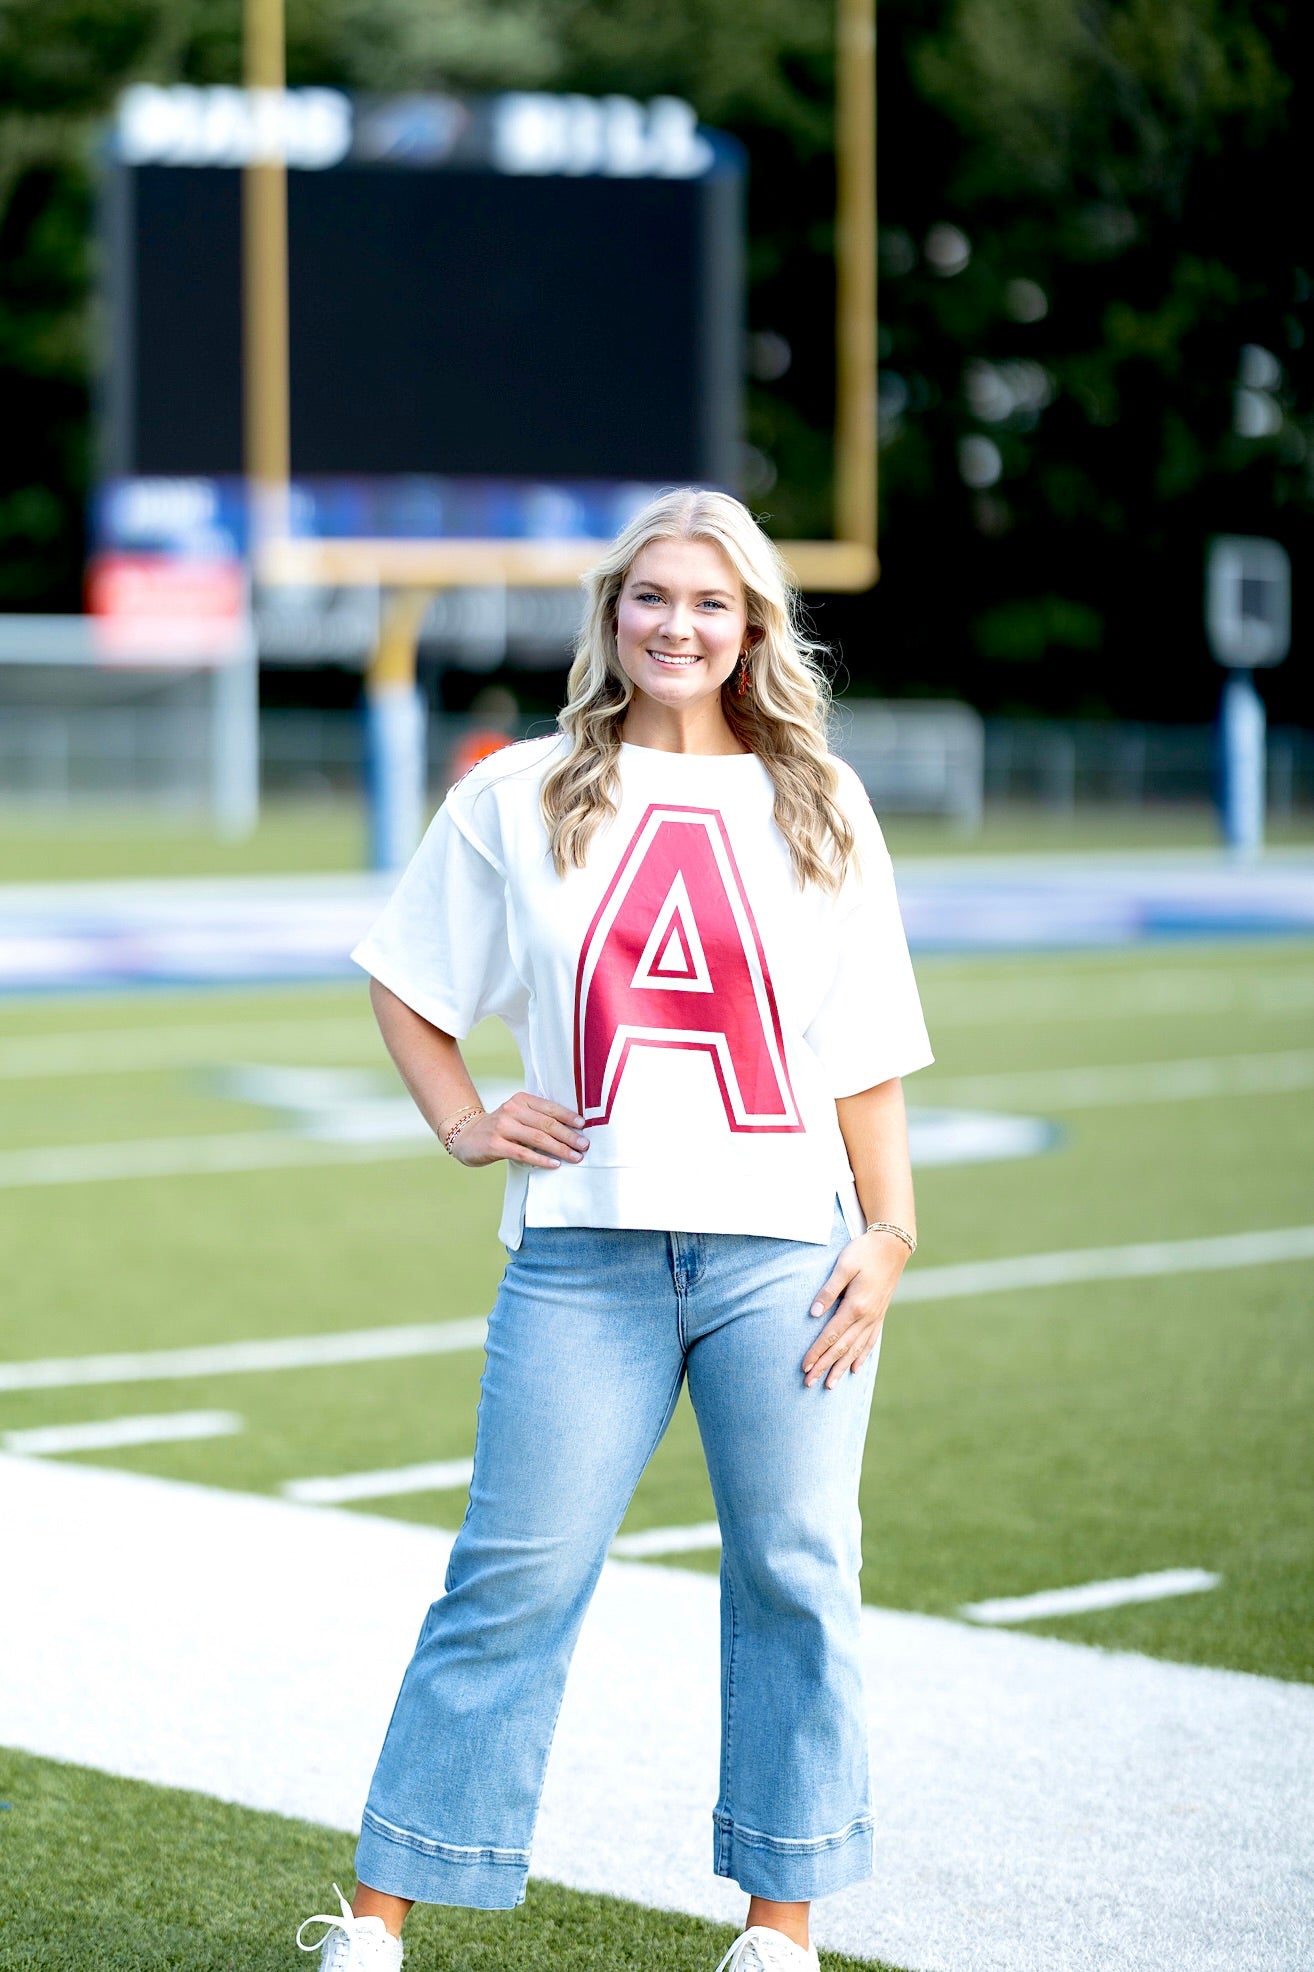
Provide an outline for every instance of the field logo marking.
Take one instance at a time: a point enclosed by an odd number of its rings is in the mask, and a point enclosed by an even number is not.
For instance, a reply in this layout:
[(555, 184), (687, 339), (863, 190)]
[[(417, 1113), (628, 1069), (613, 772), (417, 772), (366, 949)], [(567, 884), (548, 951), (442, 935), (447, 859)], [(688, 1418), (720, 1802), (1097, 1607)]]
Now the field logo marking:
[(652, 804), (644, 813), (586, 934), (577, 968), (575, 1006), (575, 1073), (577, 1105), (587, 1124), (608, 1124), (632, 1046), (650, 1046), (702, 1052), (710, 1057), (728, 1125), (733, 1132), (804, 1130), (788, 1076), (780, 1016), (762, 943), (722, 817), (717, 810)]

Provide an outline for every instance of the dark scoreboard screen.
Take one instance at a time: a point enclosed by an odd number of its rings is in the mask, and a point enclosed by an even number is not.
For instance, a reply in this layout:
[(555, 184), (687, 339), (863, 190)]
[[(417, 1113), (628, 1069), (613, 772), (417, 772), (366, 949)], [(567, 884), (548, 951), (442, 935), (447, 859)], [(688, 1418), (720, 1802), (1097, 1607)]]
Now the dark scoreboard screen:
[[(294, 476), (433, 475), (735, 483), (742, 324), (742, 167), (733, 145), (705, 143), (705, 169), (687, 175), (498, 169), (495, 150), (481, 162), (468, 139), (464, 154), (437, 160), (347, 155), (326, 169), (288, 169), (291, 450)], [(229, 476), (242, 471), (240, 168), (228, 163), (147, 161), (111, 156), (105, 178), (107, 360), (101, 469), (107, 476)]]

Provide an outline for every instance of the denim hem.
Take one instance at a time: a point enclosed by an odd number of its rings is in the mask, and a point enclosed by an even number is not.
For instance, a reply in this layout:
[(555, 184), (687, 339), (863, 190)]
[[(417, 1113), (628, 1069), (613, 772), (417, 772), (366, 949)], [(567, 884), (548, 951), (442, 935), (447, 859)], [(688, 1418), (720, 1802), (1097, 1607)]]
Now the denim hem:
[(776, 1901), (807, 1901), (834, 1893), (872, 1876), (874, 1864), (874, 1819), (868, 1812), (835, 1833), (809, 1838), (779, 1837), (739, 1825), (721, 1809), (713, 1814), (715, 1874), (733, 1879), (749, 1895)]
[(529, 1859), (528, 1851), (490, 1846), (464, 1847), (421, 1836), (383, 1821), (366, 1808), (354, 1861), (358, 1880), (383, 1893), (426, 1903), (456, 1905), (478, 1909), (511, 1909), (524, 1901)]

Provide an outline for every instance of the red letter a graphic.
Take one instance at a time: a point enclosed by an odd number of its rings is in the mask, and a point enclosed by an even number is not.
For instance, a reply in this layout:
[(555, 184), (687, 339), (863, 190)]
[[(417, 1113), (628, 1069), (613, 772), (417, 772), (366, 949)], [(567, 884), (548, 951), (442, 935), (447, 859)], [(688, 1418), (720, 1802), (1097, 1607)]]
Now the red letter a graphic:
[(787, 1075), (779, 1015), (762, 945), (721, 816), (714, 810), (652, 805), (647, 809), (588, 931), (577, 969), (575, 1020), (576, 1096), (587, 1123), (607, 1123), (632, 1045), (701, 1050), (710, 1056), (732, 1131), (795, 1131), (804, 1129)]

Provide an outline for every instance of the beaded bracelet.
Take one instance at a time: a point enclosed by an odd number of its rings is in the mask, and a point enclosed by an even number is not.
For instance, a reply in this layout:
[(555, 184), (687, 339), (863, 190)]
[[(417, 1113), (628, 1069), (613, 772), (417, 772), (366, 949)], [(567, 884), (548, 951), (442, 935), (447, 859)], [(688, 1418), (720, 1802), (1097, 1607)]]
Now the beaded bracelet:
[(878, 1231), (889, 1233), (901, 1240), (909, 1248), (910, 1257), (917, 1251), (917, 1241), (911, 1234), (901, 1227), (889, 1222), (873, 1222), (866, 1227), (867, 1232)]
[(448, 1154), (452, 1154), (452, 1145), (463, 1129), (475, 1118), (486, 1113), (481, 1105), (473, 1105), (457, 1113), (440, 1131), (443, 1148)]

